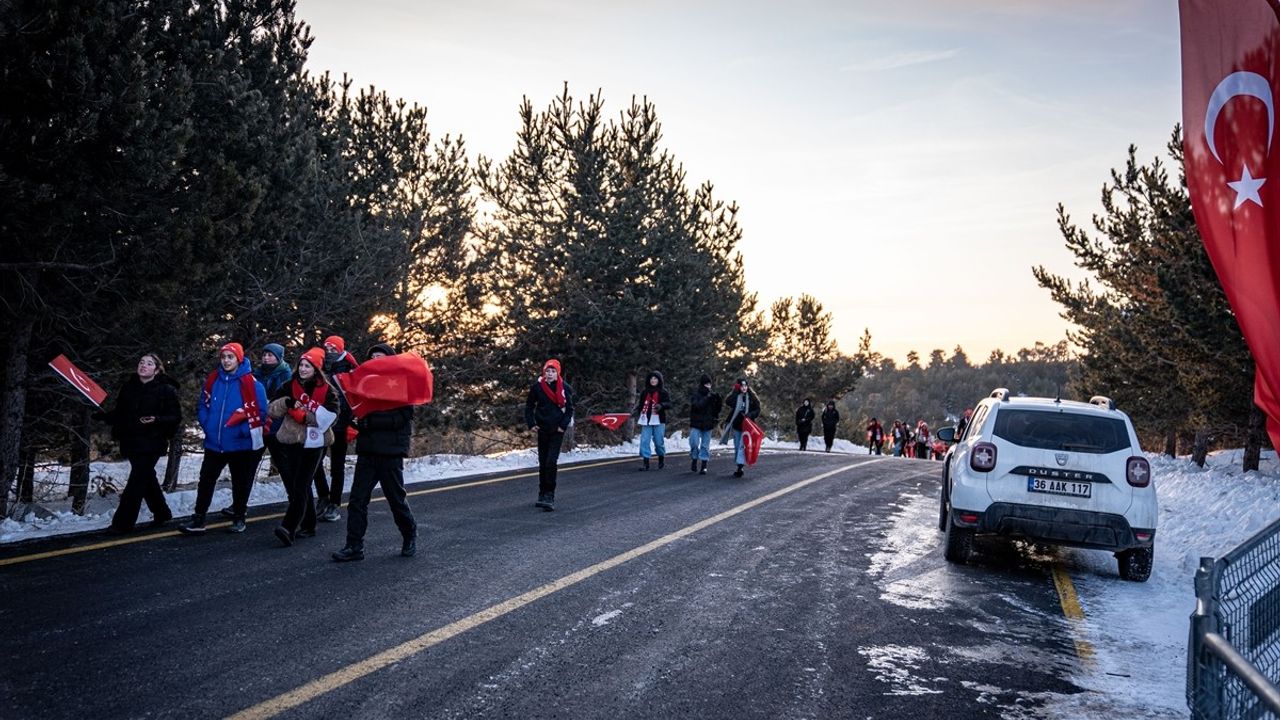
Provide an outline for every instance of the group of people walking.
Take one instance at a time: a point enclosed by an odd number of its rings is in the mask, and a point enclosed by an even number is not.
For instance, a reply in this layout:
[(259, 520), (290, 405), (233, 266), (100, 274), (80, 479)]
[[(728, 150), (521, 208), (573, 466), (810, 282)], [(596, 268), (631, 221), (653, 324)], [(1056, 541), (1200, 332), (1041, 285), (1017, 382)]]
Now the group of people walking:
[[(205, 440), (192, 519), (178, 528), (185, 535), (204, 535), (216, 484), (224, 469), (231, 473), (232, 503), (219, 512), (230, 519), (229, 532), (244, 533), (248, 501), (264, 453), (280, 472), (289, 505), (274, 535), (285, 546), (316, 535), (317, 521), (339, 521), (348, 443), (354, 440), (357, 460), (348, 504), (346, 543), (332, 555), (337, 562), (363, 559), (368, 507), (374, 486), (381, 486), (403, 540), (400, 554), (409, 558), (416, 553), (417, 526), (405, 496), (402, 461), (409, 453), (414, 414), (410, 406), (369, 413), (356, 420), (335, 376), (353, 371), (360, 364), (346, 349), (342, 337), (334, 336), (300, 354), (294, 366), (286, 364), (284, 347), (275, 343), (264, 345), (261, 364), (255, 369), (239, 343), (229, 342), (219, 348), (216, 367), (204, 378), (196, 409)], [(175, 381), (168, 377), (156, 353), (141, 356), (135, 374), (125, 382), (111, 411), (96, 416), (109, 424), (131, 469), (110, 529), (119, 533), (132, 531), (144, 500), (158, 526), (173, 520), (154, 468), (183, 420)], [(397, 354), (391, 346), (379, 343), (368, 350), (366, 360)], [(330, 456), (330, 473), (324, 474), (323, 457)]]
[[(895, 457), (914, 457), (920, 459), (938, 458), (927, 422), (919, 420), (914, 428), (907, 422), (895, 420), (888, 434), (878, 418), (872, 417), (866, 428), (866, 438), (869, 454), (878, 455), (884, 454), (886, 438), (893, 442), (889, 450)], [(801, 452), (807, 450), (808, 440), (812, 432), (815, 415), (810, 398), (806, 398), (795, 412), (795, 424)], [(820, 418), (827, 452), (831, 451), (840, 417), (834, 400), (828, 400)], [(961, 429), (972, 411), (968, 410), (960, 425)]]

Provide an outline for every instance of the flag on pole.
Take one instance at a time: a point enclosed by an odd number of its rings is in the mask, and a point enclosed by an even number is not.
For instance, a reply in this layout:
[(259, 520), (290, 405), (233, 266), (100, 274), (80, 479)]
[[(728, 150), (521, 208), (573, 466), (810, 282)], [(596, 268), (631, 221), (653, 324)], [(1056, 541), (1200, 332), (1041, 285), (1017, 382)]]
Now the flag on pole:
[(761, 427), (749, 418), (744, 418), (742, 438), (744, 454), (748, 465), (754, 465), (758, 458), (760, 450), (765, 434)]
[(1268, 431), (1273, 444), (1280, 448), (1280, 140), (1276, 136), (1276, 103), (1280, 96), (1280, 2), (1276, 0), (1180, 0), (1182, 54), (1184, 148), (1187, 183), (1198, 230), (1256, 363), (1254, 402), (1268, 415)]
[(47, 364), (65, 379), (76, 389), (97, 406), (101, 407), (108, 395), (97, 383), (79, 369), (64, 355), (60, 354)]
[(626, 413), (610, 413), (588, 416), (591, 421), (611, 431), (615, 431), (623, 425), (627, 421), (630, 416)]
[(344, 393), (355, 417), (362, 418), (370, 413), (394, 409), (401, 407), (431, 403), (433, 395), (433, 375), (426, 361), (415, 353), (408, 352), (370, 359), (350, 372), (336, 375), (334, 379)]

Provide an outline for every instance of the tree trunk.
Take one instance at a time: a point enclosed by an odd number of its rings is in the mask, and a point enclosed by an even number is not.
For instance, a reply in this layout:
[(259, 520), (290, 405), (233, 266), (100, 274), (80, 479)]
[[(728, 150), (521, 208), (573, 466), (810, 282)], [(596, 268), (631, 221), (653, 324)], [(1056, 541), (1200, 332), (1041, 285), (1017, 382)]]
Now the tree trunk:
[(1177, 438), (1176, 431), (1171, 429), (1165, 433), (1164, 454), (1170, 457), (1176, 457), (1176, 440)]
[(72, 499), (72, 510), (78, 515), (84, 515), (90, 475), (90, 444), (91, 422), (89, 406), (85, 405), (81, 408), (77, 421), (70, 431), (71, 457), (70, 483), (69, 494)]
[(183, 430), (181, 426), (170, 440), (168, 450), (165, 474), (162, 489), (166, 492), (174, 492), (177, 488), (178, 479), (181, 462), (183, 455)]
[(1251, 404), (1248, 421), (1244, 454), (1243, 459), (1243, 471), (1257, 471), (1259, 467), (1261, 450), (1266, 439), (1266, 417), (1263, 411), (1255, 404)]
[(1203, 468), (1205, 464), (1209, 445), (1209, 433), (1205, 430), (1199, 429), (1195, 431), (1192, 454), (1192, 461), (1199, 467)]
[(18, 478), (19, 492), (18, 490), (19, 502), (29, 504), (34, 502), (34, 474), (35, 454), (28, 447), (20, 451), (19, 460), (20, 464)]
[[(626, 409), (628, 413), (638, 404), (638, 388), (637, 383), (638, 379), (636, 373), (628, 373), (627, 378), (627, 386), (628, 390), (629, 404)], [(624, 442), (628, 442), (636, 436), (636, 429), (635, 420), (629, 417), (624, 429), (623, 438)]]
[(7, 517), (10, 507), (10, 498), (21, 467), (20, 454), (23, 424), (25, 420), (26, 380), (30, 343), (35, 323), (34, 315), (29, 313), (20, 317), (15, 329), (9, 340), (9, 352), (5, 360), (3, 394), (0, 398), (0, 518)]

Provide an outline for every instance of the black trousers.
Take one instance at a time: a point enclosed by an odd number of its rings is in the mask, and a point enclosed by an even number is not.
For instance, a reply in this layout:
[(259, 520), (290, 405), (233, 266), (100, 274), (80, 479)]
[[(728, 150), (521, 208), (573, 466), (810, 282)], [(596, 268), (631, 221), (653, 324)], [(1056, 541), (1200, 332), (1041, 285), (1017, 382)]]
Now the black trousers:
[(226, 453), (218, 452), (206, 448), (201, 466), (194, 515), (198, 518), (203, 519), (209, 508), (217, 481), (223, 469), (229, 467), (232, 481), (232, 509), (236, 519), (243, 521), (257, 469), (263, 454), (264, 449), (238, 451)]
[(918, 459), (927, 459), (928, 456), (927, 451), (927, 445), (922, 442), (917, 442), (915, 445), (915, 457)]
[(830, 451), (833, 446), (836, 432), (836, 427), (829, 428), (831, 429), (824, 428), (823, 434), (827, 452)]
[(270, 459), (270, 465), (272, 465), (278, 470), (282, 480), (288, 475), (285, 466), (286, 460), (284, 452), (284, 445), (278, 441), (275, 434), (267, 434), (264, 438), (264, 442), (265, 448)]
[(877, 455), (881, 455), (883, 447), (883, 440), (872, 440), (870, 444), (870, 453)]
[(556, 488), (558, 468), (558, 461), (561, 451), (565, 433), (558, 431), (548, 431), (539, 427), (538, 434), (539, 487), (539, 494), (554, 494)]
[(281, 467), (283, 483), (289, 500), (287, 509), (281, 524), (291, 535), (300, 528), (309, 531), (316, 530), (316, 516), (315, 501), (312, 492), (312, 479), (316, 467), (321, 461), (326, 448), (306, 448), (299, 444), (280, 445), (280, 455), (285, 464)]
[(416, 535), (416, 522), (407, 501), (403, 477), (403, 458), (398, 456), (358, 454), (348, 506), (347, 545), (354, 547), (363, 547), (363, 540), (368, 525), (368, 508), (374, 486), (380, 485), (401, 535), (406, 538)]
[(799, 444), (799, 449), (802, 451), (807, 450), (807, 444), (811, 431), (798, 430)]
[(319, 500), (326, 501), (336, 506), (341, 506), (343, 492), (345, 484), (345, 464), (348, 448), (348, 444), (345, 426), (339, 426), (335, 424), (332, 429), (334, 434), (334, 443), (329, 447), (330, 467), (329, 478), (327, 482), (322, 461), (314, 470), (314, 481), (317, 496)]
[(111, 522), (112, 528), (124, 531), (132, 530), (135, 526), (141, 505), (144, 500), (153, 516), (158, 519), (167, 519), (172, 517), (172, 513), (166, 501), (155, 471), (160, 454), (134, 454), (127, 457), (130, 467), (130, 472), (124, 489), (121, 494), (118, 507)]

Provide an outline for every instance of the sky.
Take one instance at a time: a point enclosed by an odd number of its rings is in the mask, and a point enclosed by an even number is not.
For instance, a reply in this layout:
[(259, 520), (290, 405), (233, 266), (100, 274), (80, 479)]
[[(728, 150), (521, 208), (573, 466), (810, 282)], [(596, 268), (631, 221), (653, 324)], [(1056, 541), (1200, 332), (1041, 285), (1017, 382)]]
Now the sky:
[(720, 199), (739, 203), (747, 283), (764, 308), (776, 298), (809, 293), (833, 314), (833, 335), (845, 352), (855, 352), (864, 329), (872, 334), (872, 349), (901, 361), (908, 352), (963, 347), (970, 359), (1064, 339), (1069, 326), (1030, 272), (1034, 265), (1079, 280), (1056, 223), (1059, 203), (1083, 226), (1101, 209), (1100, 188), (1134, 143), (1143, 162), (1161, 156), (1180, 113), (1178, 17), (1172, 0), (1080, 0), (1070, 3), (1006, 0), (863, 2), (589, 2), (573, 0), (368, 0), (299, 0), (296, 14), (313, 28), (309, 66), (427, 107), (432, 135), (462, 135), (471, 153), (501, 160), (514, 149), (521, 99), (545, 108), (567, 83), (576, 98), (600, 91), (614, 117), (637, 95), (655, 103), (667, 148), (684, 167), (691, 187), (711, 180)]

